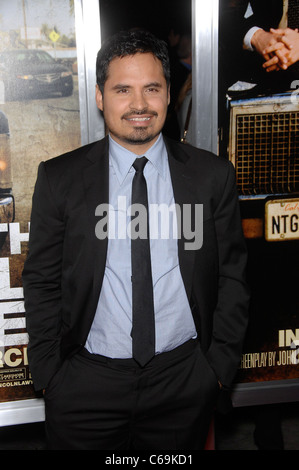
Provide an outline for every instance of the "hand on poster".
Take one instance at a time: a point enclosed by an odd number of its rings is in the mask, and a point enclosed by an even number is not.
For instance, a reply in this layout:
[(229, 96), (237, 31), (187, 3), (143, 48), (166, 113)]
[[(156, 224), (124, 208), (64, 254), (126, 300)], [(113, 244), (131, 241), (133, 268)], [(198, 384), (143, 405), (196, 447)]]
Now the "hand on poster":
[(269, 67), (271, 67), (271, 71), (278, 69), (275, 57), (275, 51), (277, 46), (280, 42), (280, 36), (272, 32), (268, 32), (260, 28), (253, 35), (251, 39), (251, 43), (255, 50), (262, 56), (263, 56), (266, 62), (267, 63), (274, 59), (274, 63), (270, 63)]
[(299, 34), (298, 29), (293, 30), (289, 28), (284, 29), (271, 29), (269, 34), (273, 34), (275, 38), (279, 37), (275, 44), (272, 44), (264, 50), (264, 54), (271, 56), (269, 60), (265, 62), (263, 66), (267, 71), (278, 70), (280, 69), (285, 70), (299, 60)]

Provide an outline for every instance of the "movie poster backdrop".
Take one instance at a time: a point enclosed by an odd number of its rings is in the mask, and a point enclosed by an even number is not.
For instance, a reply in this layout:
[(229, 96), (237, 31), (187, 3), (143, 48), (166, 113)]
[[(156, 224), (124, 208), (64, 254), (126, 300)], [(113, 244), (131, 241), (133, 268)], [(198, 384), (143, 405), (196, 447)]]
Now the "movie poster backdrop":
[[(248, 279), (251, 291), (250, 320), (242, 357), (236, 380), (236, 384), (265, 382), (299, 378), (299, 269), (299, 129), (298, 70), (296, 65), (286, 71), (265, 72), (263, 65), (264, 59), (254, 50), (245, 50), (243, 43), (244, 34), (257, 18), (250, 6), (241, 14), (238, 6), (247, 2), (228, 2), (220, 0), (219, 29), (219, 102), (220, 152), (232, 160), (236, 170), (243, 227), (248, 249)], [(266, 2), (260, 2), (266, 7)]]
[(24, 302), (21, 275), (28, 248), (29, 226), (32, 196), (39, 163), (80, 146), (81, 142), (76, 51), (74, 6), (69, 0), (4, 0), (0, 4), (0, 218), (0, 402), (32, 398), (36, 397), (28, 365), (27, 351), (28, 337), (25, 325)]

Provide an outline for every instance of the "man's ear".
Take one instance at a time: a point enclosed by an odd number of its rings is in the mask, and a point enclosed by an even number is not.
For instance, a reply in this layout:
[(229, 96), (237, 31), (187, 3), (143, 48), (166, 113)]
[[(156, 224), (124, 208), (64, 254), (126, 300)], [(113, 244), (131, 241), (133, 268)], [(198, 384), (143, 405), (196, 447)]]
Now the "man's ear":
[(96, 86), (96, 103), (98, 108), (102, 111), (103, 111), (103, 95), (98, 86), (97, 84)]

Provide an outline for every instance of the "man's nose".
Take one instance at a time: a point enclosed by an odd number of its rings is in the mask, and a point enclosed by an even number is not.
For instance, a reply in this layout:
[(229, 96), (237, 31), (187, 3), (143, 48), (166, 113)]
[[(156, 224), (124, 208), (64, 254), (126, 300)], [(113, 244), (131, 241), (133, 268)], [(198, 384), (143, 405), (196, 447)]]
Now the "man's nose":
[(130, 107), (139, 111), (142, 110), (147, 107), (147, 101), (143, 91), (136, 91), (133, 95)]

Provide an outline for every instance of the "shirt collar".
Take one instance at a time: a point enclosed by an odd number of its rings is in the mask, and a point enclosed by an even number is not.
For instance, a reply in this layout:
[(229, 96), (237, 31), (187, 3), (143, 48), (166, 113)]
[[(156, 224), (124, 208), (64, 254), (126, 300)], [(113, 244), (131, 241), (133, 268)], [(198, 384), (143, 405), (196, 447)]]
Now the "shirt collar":
[[(131, 169), (136, 158), (140, 157), (117, 143), (109, 134), (109, 154), (110, 160), (120, 185), (121, 185)], [(151, 166), (155, 168), (163, 179), (165, 180), (166, 177), (167, 153), (164, 141), (161, 133), (152, 147), (150, 147), (146, 153), (141, 156), (146, 156), (149, 161), (152, 165)]]

